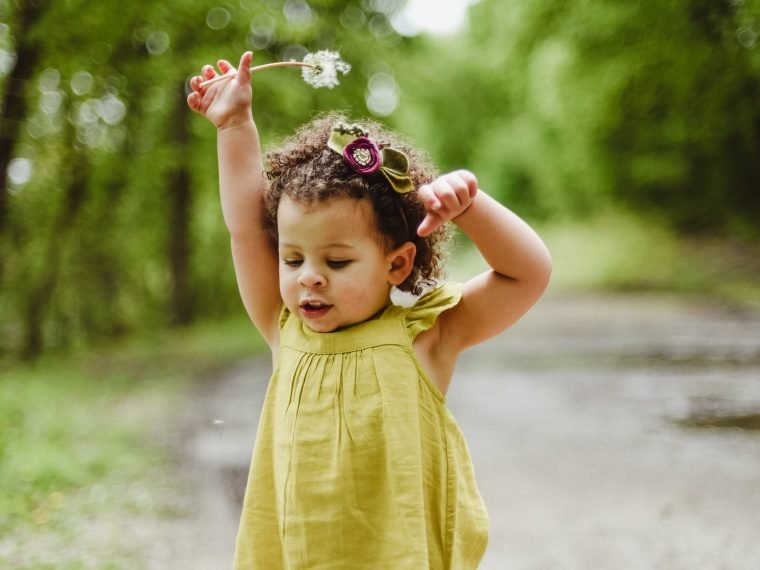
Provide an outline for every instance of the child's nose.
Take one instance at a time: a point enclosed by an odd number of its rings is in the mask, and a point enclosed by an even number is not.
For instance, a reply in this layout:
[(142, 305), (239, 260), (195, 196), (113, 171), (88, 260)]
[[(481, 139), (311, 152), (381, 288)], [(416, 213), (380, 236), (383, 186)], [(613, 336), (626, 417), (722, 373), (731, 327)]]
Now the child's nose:
[(312, 288), (324, 287), (326, 283), (326, 278), (315, 268), (306, 265), (300, 273), (298, 279), (299, 284), (303, 287)]

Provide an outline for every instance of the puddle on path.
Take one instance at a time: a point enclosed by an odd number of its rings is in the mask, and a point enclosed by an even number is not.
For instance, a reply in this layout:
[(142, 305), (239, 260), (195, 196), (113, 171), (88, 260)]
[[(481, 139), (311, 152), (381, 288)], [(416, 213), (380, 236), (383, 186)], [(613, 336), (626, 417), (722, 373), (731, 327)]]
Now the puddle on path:
[(688, 428), (709, 429), (736, 429), (748, 431), (760, 431), (760, 413), (747, 413), (749, 414), (729, 415), (703, 415), (699, 414), (683, 419), (675, 420), (676, 425)]

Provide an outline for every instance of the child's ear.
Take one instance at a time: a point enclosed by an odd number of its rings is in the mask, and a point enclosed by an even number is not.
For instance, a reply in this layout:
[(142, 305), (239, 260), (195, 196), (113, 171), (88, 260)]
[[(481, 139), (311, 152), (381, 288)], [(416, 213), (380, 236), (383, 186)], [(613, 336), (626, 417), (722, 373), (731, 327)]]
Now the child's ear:
[(408, 241), (389, 252), (387, 257), (389, 264), (388, 282), (392, 285), (398, 285), (404, 282), (411, 272), (414, 266), (414, 261), (416, 253), (416, 247), (412, 242)]

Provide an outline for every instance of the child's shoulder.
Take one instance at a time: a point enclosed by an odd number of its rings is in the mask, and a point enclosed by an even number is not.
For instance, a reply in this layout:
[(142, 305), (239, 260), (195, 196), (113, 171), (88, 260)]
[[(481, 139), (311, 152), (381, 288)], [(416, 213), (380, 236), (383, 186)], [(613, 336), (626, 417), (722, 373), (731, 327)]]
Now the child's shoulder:
[(422, 332), (431, 328), (442, 313), (458, 304), (462, 298), (463, 284), (455, 282), (438, 282), (424, 290), (418, 297), (402, 291), (394, 292), (392, 299), (395, 305), (402, 307), (405, 324), (411, 338), (415, 338)]

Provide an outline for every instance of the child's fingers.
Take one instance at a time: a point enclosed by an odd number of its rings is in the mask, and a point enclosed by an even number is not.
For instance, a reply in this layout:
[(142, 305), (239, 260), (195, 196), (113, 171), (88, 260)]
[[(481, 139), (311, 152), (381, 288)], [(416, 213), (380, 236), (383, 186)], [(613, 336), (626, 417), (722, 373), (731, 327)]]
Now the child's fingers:
[(435, 180), (429, 185), (431, 189), (432, 193), (439, 204), (439, 206), (435, 211), (443, 217), (449, 219), (454, 216), (461, 210), (462, 206), (457, 190), (452, 184), (452, 182), (456, 185), (456, 181), (452, 180), (450, 175), (445, 175)]
[(205, 80), (211, 79), (215, 77), (216, 76), (216, 72), (214, 71), (213, 67), (209, 65), (205, 65), (202, 69), (202, 75)]
[(456, 216), (469, 206), (477, 190), (477, 181), (473, 174), (466, 171), (457, 171), (442, 176), (436, 179), (431, 185), (432, 191), (440, 202), (441, 206), (439, 213), (443, 215), (444, 211), (451, 219)]
[(217, 61), (217, 66), (222, 73), (226, 75), (227, 74), (236, 71), (235, 67), (230, 64), (227, 60), (222, 60)]
[(465, 176), (459, 172), (455, 172), (457, 173), (452, 174), (448, 180), (449, 184), (457, 197), (460, 201), (465, 200), (469, 197), (469, 183), (465, 180)]
[(441, 207), (441, 202), (436, 196), (431, 185), (423, 185), (418, 190), (417, 194), (418, 198), (428, 212), (439, 210)]
[(203, 78), (199, 76), (193, 76), (190, 80), (190, 85), (191, 89), (195, 92), (198, 92), (200, 89), (200, 84), (203, 80)]
[(193, 111), (201, 113), (201, 107), (202, 97), (196, 90), (188, 95), (187, 100), (188, 105)]
[(449, 180), (437, 179), (432, 185), (434, 193), (442, 205), (441, 210), (449, 212), (455, 212), (460, 206), (459, 196)]
[(478, 183), (477, 179), (473, 173), (467, 170), (459, 170), (452, 173), (466, 185), (468, 194), (470, 198), (474, 197), (478, 190)]

